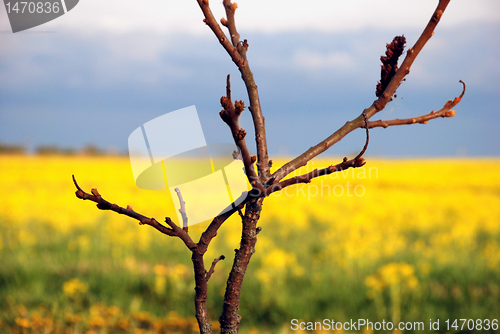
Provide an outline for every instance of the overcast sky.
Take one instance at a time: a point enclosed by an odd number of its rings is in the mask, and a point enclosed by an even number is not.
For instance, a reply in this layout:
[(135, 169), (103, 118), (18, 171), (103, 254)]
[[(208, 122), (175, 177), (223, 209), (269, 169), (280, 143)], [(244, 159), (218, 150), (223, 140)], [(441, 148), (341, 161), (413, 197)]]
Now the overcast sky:
[[(4, 6), (0, 6), (0, 142), (20, 143), (32, 148), (39, 145), (56, 144), (62, 147), (79, 147), (90, 143), (125, 151), (129, 134), (143, 123), (171, 111), (196, 104), (208, 142), (231, 141), (229, 131), (218, 115), (220, 97), (225, 91), (225, 76), (230, 73), (233, 79), (233, 97), (247, 101), (237, 70), (202, 20), (203, 16), (196, 1), (151, 0), (138, 3), (120, 0), (81, 0), (75, 8), (58, 19), (23, 32), (12, 34)], [(398, 0), (304, 1), (240, 0), (236, 17), (240, 35), (249, 41), (248, 57), (256, 78), (266, 119), (270, 152), (274, 154), (298, 154), (325, 138), (348, 120), (354, 118), (375, 99), (375, 86), (380, 75), (380, 57), (394, 36), (404, 34), (410, 46), (415, 42), (434, 10), (438, 0)], [(500, 155), (499, 107), (500, 97), (500, 0), (452, 0), (432, 38), (414, 64), (411, 72), (398, 91), (398, 98), (375, 118), (388, 119), (416, 116), (441, 108), (446, 101), (460, 95), (460, 78), (468, 84), (468, 91), (454, 118), (431, 121), (427, 124), (373, 130), (369, 154), (381, 156), (429, 156)], [(363, 132), (357, 131), (329, 150), (330, 155), (340, 156), (352, 154), (363, 146)], [(209, 2), (218, 18), (224, 16), (220, 0)], [(243, 125), (252, 137), (249, 112), (242, 115)]]

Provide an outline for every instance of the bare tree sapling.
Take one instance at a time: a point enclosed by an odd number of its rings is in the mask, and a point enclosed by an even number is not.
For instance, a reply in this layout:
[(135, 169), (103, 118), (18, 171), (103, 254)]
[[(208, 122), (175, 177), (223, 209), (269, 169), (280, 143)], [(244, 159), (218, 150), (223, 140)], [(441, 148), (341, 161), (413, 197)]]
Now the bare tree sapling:
[[(242, 203), (228, 211), (214, 218), (201, 235), (198, 241), (194, 241), (190, 235), (186, 222), (189, 217), (183, 212), (183, 227), (179, 226), (168, 217), (164, 219), (165, 224), (134, 211), (130, 206), (122, 207), (105, 200), (95, 188), (88, 193), (81, 189), (73, 175), (73, 180), (77, 189), (76, 196), (81, 199), (95, 202), (99, 210), (110, 210), (138, 220), (140, 225), (149, 225), (167, 236), (180, 238), (191, 252), (195, 282), (195, 309), (200, 333), (209, 334), (213, 332), (207, 309), (207, 285), (216, 265), (224, 256), (214, 259), (209, 269), (206, 269), (204, 256), (210, 244), (225, 221), (235, 213), (240, 215), (242, 228), (240, 245), (235, 254), (227, 282), (222, 313), (219, 319), (222, 334), (238, 334), (241, 317), (238, 313), (242, 283), (249, 263), (254, 253), (258, 235), (261, 229), (258, 225), (263, 203), (269, 195), (292, 185), (300, 183), (309, 183), (312, 179), (351, 168), (362, 167), (366, 162), (363, 156), (369, 144), (369, 129), (409, 124), (425, 124), (431, 120), (442, 117), (452, 117), (456, 114), (452, 108), (459, 103), (465, 92), (465, 84), (461, 81), (463, 88), (460, 96), (446, 102), (442, 108), (422, 115), (404, 119), (378, 120), (370, 120), (391, 101), (401, 83), (408, 74), (414, 61), (434, 32), (450, 0), (440, 0), (427, 25), (414, 45), (408, 49), (402, 63), (398, 67), (398, 61), (403, 52), (406, 41), (405, 36), (397, 36), (387, 47), (386, 55), (382, 57), (381, 79), (376, 88), (377, 99), (356, 117), (350, 120), (324, 139), (271, 173), (272, 162), (269, 158), (265, 122), (259, 99), (259, 93), (247, 56), (249, 45), (246, 39), (242, 41), (236, 27), (235, 14), (238, 5), (228, 0), (223, 0), (226, 17), (218, 22), (213, 15), (208, 0), (196, 0), (204, 15), (204, 22), (211, 30), (240, 72), (247, 91), (249, 105), (248, 109), (252, 117), (255, 135), (256, 155), (252, 156), (249, 152), (246, 140), (246, 131), (239, 125), (239, 117), (246, 107), (242, 100), (232, 100), (229, 74), (226, 83), (226, 95), (220, 99), (222, 107), (220, 117), (228, 125), (245, 167), (245, 172), (252, 189)], [(357, 129), (363, 129), (366, 133), (366, 142), (358, 155), (350, 159), (346, 157), (336, 164), (301, 175), (285, 178), (292, 173), (341, 140), (348, 134)], [(181, 204), (183, 204), (182, 195), (178, 193)]]

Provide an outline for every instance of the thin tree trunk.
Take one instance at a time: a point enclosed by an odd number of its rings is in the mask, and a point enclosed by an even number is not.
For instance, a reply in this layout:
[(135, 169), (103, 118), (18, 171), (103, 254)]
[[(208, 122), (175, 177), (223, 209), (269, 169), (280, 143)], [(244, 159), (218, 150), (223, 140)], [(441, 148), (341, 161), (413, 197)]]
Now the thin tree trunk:
[(212, 325), (209, 319), (206, 303), (207, 299), (207, 279), (206, 270), (204, 266), (203, 254), (201, 254), (198, 250), (194, 250), (192, 254), (192, 260), (194, 268), (195, 276), (195, 304), (196, 316), (201, 334), (212, 334), (213, 330)]
[(244, 276), (251, 257), (255, 252), (255, 246), (257, 239), (258, 230), (256, 226), (261, 214), (263, 198), (257, 198), (246, 204), (246, 209), (242, 224), (242, 237), (239, 249), (235, 250), (236, 252), (233, 264), (227, 283), (222, 314), (219, 320), (221, 327), (221, 334), (238, 334), (241, 317), (238, 313), (241, 290)]

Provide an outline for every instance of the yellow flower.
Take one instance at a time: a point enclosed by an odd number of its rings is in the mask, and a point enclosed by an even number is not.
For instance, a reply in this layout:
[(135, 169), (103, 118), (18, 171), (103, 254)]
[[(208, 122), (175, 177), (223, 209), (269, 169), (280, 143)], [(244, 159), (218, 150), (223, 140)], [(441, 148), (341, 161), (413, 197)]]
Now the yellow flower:
[(418, 281), (414, 274), (415, 271), (413, 266), (404, 262), (399, 263), (390, 263), (378, 269), (378, 273), (382, 281), (387, 285), (393, 285), (402, 284), (412, 289), (416, 288)]
[(410, 290), (414, 290), (419, 286), (419, 282), (415, 275), (415, 270), (413, 266), (404, 262), (397, 263), (393, 262), (380, 267), (374, 275), (368, 276), (365, 280), (365, 284), (368, 288), (382, 293), (388, 286), (401, 286), (402, 288), (406, 288)]
[(29, 328), (31, 327), (31, 323), (29, 319), (23, 318), (16, 318), (15, 321), (16, 325), (22, 328)]
[(88, 326), (95, 329), (104, 327), (106, 324), (106, 322), (102, 317), (98, 316), (94, 316), (88, 320)]
[(63, 291), (65, 295), (71, 299), (76, 299), (81, 297), (86, 294), (89, 288), (87, 284), (81, 281), (77, 278), (75, 278), (68, 281), (63, 284)]
[(156, 264), (158, 265), (155, 265), (153, 270), (156, 275), (161, 276), (166, 276), (168, 271), (168, 268), (164, 265), (160, 264)]
[(385, 285), (378, 277), (374, 275), (369, 275), (371, 276), (366, 277), (365, 281), (365, 285), (370, 289), (372, 289), (379, 292), (382, 292), (385, 287)]

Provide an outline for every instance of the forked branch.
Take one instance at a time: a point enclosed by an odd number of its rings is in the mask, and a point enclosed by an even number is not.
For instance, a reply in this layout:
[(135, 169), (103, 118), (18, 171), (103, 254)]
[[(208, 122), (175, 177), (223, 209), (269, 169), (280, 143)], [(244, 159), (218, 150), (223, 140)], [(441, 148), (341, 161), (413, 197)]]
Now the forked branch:
[(138, 220), (140, 225), (149, 225), (166, 235), (179, 237), (186, 245), (190, 249), (196, 248), (196, 244), (184, 230), (180, 228), (168, 217), (165, 218), (165, 222), (171, 227), (169, 228), (159, 223), (156, 219), (147, 217), (134, 211), (130, 205), (127, 205), (127, 209), (120, 206), (109, 202), (102, 197), (96, 188), (91, 188), (91, 194), (84, 192), (78, 184), (74, 175), (72, 176), (74, 184), (77, 189), (75, 193), (77, 197), (83, 200), (90, 200), (97, 203), (97, 208), (101, 210), (110, 210), (125, 215), (134, 219)]
[(187, 217), (185, 205), (181, 192), (177, 191), (181, 207), (180, 211), (183, 219), (184, 228), (180, 228), (167, 216), (164, 221), (170, 226), (170, 228), (163, 225), (153, 218), (149, 218), (134, 211), (130, 205), (125, 208), (109, 202), (103, 198), (95, 188), (91, 190), (91, 194), (85, 192), (78, 184), (73, 174), (73, 180), (74, 184), (77, 189), (76, 196), (83, 200), (90, 200), (97, 203), (97, 207), (101, 210), (110, 210), (138, 220), (140, 225), (150, 225), (162, 233), (170, 236), (179, 237), (191, 251), (195, 277), (195, 298), (196, 316), (201, 333), (206, 334), (210, 334), (213, 332), (206, 305), (207, 297), (207, 284), (208, 280), (215, 270), (216, 263), (223, 259), (223, 255), (213, 262), (209, 271), (207, 272), (204, 266), (204, 261), (203, 257), (211, 241), (217, 234), (218, 229), (230, 216), (240, 209), (250, 200), (250, 195), (238, 206), (232, 205), (232, 209), (225, 212), (214, 218), (210, 225), (201, 236), (198, 243), (194, 243), (187, 231)]
[(453, 100), (448, 100), (442, 108), (437, 111), (434, 110), (427, 114), (416, 117), (401, 119), (385, 120), (369, 121), (367, 124), (369, 128), (382, 127), (386, 128), (390, 126), (399, 125), (406, 125), (419, 123), (420, 124), (426, 124), (430, 120), (441, 117), (452, 117), (457, 113), (452, 108), (458, 104), (461, 100), (464, 95), (466, 90), (466, 85), (461, 79), (460, 81), (463, 85), (463, 89), (461, 94)]
[(245, 205), (251, 198), (250, 196), (247, 196), (244, 201), (237, 206), (233, 205), (231, 209), (221, 214), (214, 218), (210, 224), (200, 237), (198, 244), (198, 252), (205, 253), (210, 243), (214, 237), (216, 237), (219, 229), (226, 220), (236, 212), (242, 209)]
[(406, 56), (398, 71), (394, 75), (381, 96), (372, 105), (368, 110), (364, 110), (369, 119), (376, 113), (385, 108), (386, 104), (391, 101), (394, 94), (404, 78), (410, 73), (410, 68), (418, 55), (428, 41), (433, 36), (434, 31), (450, 1), (451, 0), (439, 0), (438, 5), (424, 30), (412, 48), (408, 49)]
[(207, 273), (206, 276), (206, 280), (208, 281), (213, 273), (214, 273), (216, 264), (220, 261), (225, 259), (225, 257), (226, 256), (222, 255), (221, 256), (213, 260), (211, 267)]
[(221, 105), (223, 109), (219, 114), (222, 119), (230, 128), (235, 143), (239, 148), (244, 165), (247, 177), (252, 186), (262, 192), (264, 189), (262, 184), (257, 176), (254, 166), (255, 158), (251, 157), (245, 140), (246, 132), (243, 128), (240, 128), (239, 122), (239, 118), (245, 107), (244, 102), (240, 100), (233, 103), (231, 96), (231, 90), (230, 75), (228, 75), (226, 82), (226, 96), (221, 97)]
[(341, 163), (324, 168), (320, 170), (316, 169), (308, 173), (298, 176), (293, 177), (274, 184), (267, 188), (264, 195), (267, 196), (274, 192), (282, 190), (284, 188), (294, 184), (303, 183), (310, 183), (312, 179), (318, 177), (345, 170), (349, 168), (356, 168), (364, 166), (366, 163), (365, 159), (362, 157), (366, 151), (369, 143), (369, 130), (367, 118), (365, 117), (366, 140), (363, 148), (358, 155), (354, 158), (349, 160), (346, 156)]
[(204, 22), (208, 25), (240, 71), (241, 75), (246, 87), (250, 103), (249, 110), (251, 113), (254, 126), (257, 151), (258, 169), (260, 178), (263, 184), (270, 176), (270, 170), (264, 117), (262, 113), (257, 85), (256, 84), (246, 56), (248, 45), (247, 40), (241, 42), (236, 28), (234, 14), (237, 7), (236, 3), (231, 3), (231, 1), (224, 0), (223, 4), (226, 11), (227, 19), (221, 19), (222, 24), (227, 27), (232, 39), (228, 39), (213, 15), (208, 0), (197, 0), (198, 3), (204, 15)]
[(351, 121), (347, 122), (331, 135), (321, 142), (310, 148), (302, 154), (285, 164), (272, 175), (273, 182), (276, 183), (282, 180), (283, 178), (299, 168), (306, 165), (312, 159), (325, 151), (338, 142), (355, 129), (364, 127), (364, 117), (369, 119), (379, 111), (383, 110), (394, 94), (404, 78), (410, 71), (411, 66), (419, 53), (433, 34), (435, 28), (439, 22), (450, 0), (439, 0), (439, 3), (426, 27), (413, 47), (408, 50), (405, 58), (399, 69), (393, 76), (381, 95), (369, 108), (365, 109), (361, 115)]
[[(233, 3), (229, 0), (224, 0), (223, 3), (225, 9), (227, 20), (223, 18), (221, 19), (221, 23), (228, 28), (231, 38), (232, 45), (237, 48), (241, 46), (239, 33), (237, 31), (235, 21), (235, 12), (237, 8), (237, 4)], [(237, 51), (241, 54), (241, 50)]]

